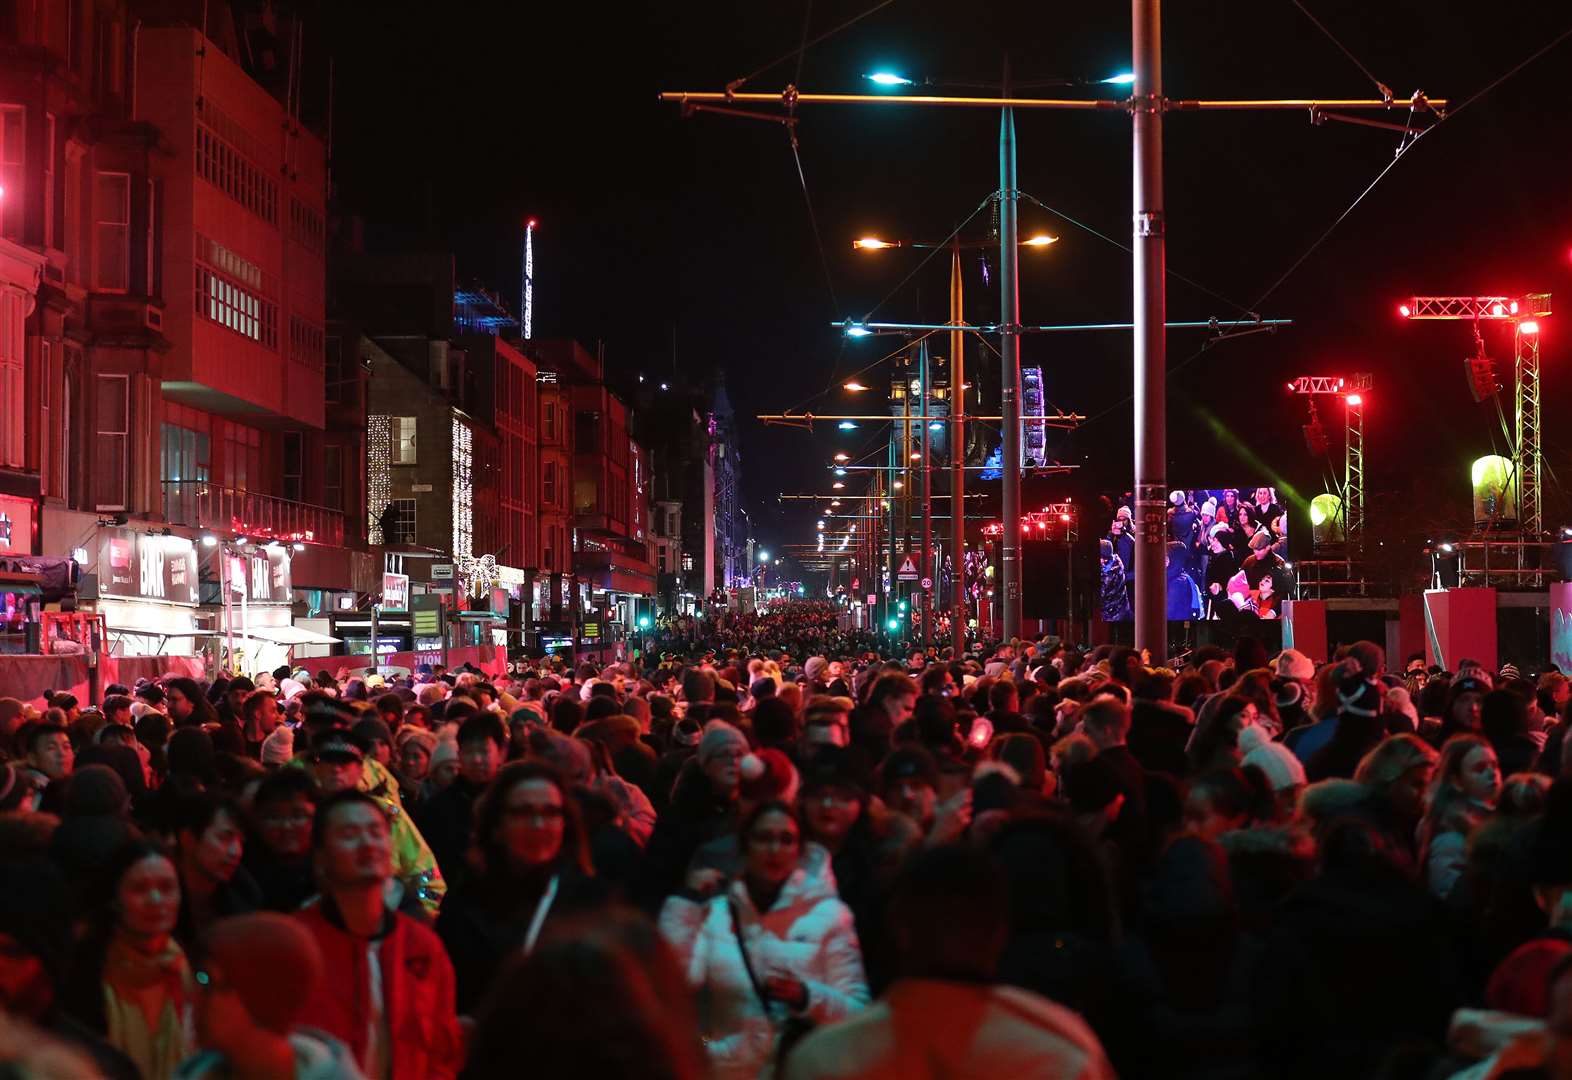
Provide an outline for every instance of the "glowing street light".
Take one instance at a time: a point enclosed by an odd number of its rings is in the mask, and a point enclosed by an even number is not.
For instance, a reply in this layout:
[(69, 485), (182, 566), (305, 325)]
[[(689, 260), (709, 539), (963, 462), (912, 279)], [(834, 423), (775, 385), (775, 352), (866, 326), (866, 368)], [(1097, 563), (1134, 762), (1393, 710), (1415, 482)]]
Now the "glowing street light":
[(1043, 233), (1038, 233), (1021, 242), (1022, 246), (1027, 247), (1035, 247), (1039, 248), (1048, 246), (1058, 242), (1058, 237)]
[(845, 488), (844, 482), (837, 480), (831, 484), (833, 490), (841, 490)]
[(859, 323), (848, 323), (845, 333), (847, 337), (860, 338), (870, 336), (872, 332), (865, 326)]
[(854, 421), (844, 420), (838, 423), (838, 430), (847, 431), (855, 430), (858, 426)]
[(834, 455), (834, 460), (837, 462), (843, 463), (850, 460), (849, 455), (843, 452), (839, 452)]
[(884, 71), (877, 71), (869, 73), (865, 73), (863, 77), (876, 85), (884, 87), (892, 87), (913, 85), (913, 80), (892, 72)]
[(1134, 73), (1127, 72), (1111, 75), (1110, 77), (1100, 80), (1100, 83), (1108, 85), (1132, 85), (1136, 79)]
[(770, 561), (771, 557), (767, 550), (760, 550), (757, 556), (759, 563), (767, 563)]
[(838, 477), (842, 477), (847, 474), (847, 470), (843, 468), (837, 467), (834, 471), (834, 475)]
[(859, 238), (853, 241), (853, 248), (857, 250), (882, 250), (901, 246), (897, 243), (886, 241), (878, 237), (868, 236)]
[(852, 392), (861, 392), (866, 391), (870, 388), (855, 380), (847, 382), (843, 385), (843, 389)]

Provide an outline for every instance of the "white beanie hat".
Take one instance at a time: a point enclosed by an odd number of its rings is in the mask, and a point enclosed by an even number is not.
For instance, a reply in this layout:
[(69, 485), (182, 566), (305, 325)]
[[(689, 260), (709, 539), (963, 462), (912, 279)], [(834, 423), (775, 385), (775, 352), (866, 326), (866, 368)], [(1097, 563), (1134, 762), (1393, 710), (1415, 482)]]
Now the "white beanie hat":
[(281, 723), (262, 743), (260, 754), (261, 761), (264, 766), (284, 765), (293, 758), (294, 730)]
[(1295, 679), (1308, 682), (1315, 677), (1315, 665), (1306, 655), (1297, 650), (1290, 648), (1282, 651), (1275, 660), (1276, 673), (1281, 677)]
[(1243, 753), (1242, 766), (1255, 766), (1264, 774), (1274, 791), (1306, 785), (1307, 778), (1303, 765), (1290, 749), (1282, 744), (1273, 741), (1265, 728), (1259, 725), (1251, 725), (1239, 733), (1238, 746)]

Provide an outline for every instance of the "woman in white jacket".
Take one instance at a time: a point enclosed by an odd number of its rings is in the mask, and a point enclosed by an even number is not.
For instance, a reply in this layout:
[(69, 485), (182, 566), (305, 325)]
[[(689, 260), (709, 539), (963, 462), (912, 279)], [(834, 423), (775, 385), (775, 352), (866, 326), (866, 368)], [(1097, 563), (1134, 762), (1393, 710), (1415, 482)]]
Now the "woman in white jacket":
[(685, 892), (668, 898), (659, 917), (661, 930), (676, 951), (699, 998), (702, 1030), (717, 1080), (752, 1080), (772, 1077), (781, 1033), (792, 1020), (820, 1025), (841, 1019), (868, 1004), (869, 994), (852, 913), (837, 897), (833, 874), (827, 868), (811, 877), (804, 869), (800, 822), (789, 804), (771, 801), (756, 808), (738, 830), (744, 872), (728, 886), (717, 870), (700, 869), (690, 872)]

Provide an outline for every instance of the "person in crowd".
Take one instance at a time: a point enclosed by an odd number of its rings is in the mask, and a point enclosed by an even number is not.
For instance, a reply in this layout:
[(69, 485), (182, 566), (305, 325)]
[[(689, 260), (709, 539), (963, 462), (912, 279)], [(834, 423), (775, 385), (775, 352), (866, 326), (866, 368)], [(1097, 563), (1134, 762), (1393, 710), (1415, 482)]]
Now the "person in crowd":
[(165, 701), (169, 717), (176, 728), (217, 726), (218, 722), (217, 713), (195, 680), (187, 677), (177, 677), (164, 680)]
[(469, 1047), (464, 1080), (512, 1080), (520, 1071), (520, 1047), (528, 1047), (529, 1071), (540, 1076), (600, 1076), (642, 1080), (705, 1080), (710, 1074), (708, 1058), (698, 1037), (697, 1016), (682, 968), (654, 926), (643, 916), (615, 911), (567, 919), (546, 929), (534, 950), (513, 957), (483, 1005)]
[(1501, 786), (1501, 773), (1494, 749), (1484, 738), (1474, 735), (1455, 735), (1443, 747), (1427, 796), (1427, 807), (1419, 829), (1420, 858), (1426, 882), (1433, 894), (1444, 899), (1449, 895), (1465, 867), (1468, 842), (1477, 828), (1493, 814)]
[(911, 718), (918, 698), (918, 687), (908, 675), (895, 671), (880, 675), (871, 685), (865, 703), (854, 710), (850, 717), (850, 742), (876, 762), (889, 752), (894, 732)]
[(365, 785), (370, 782), (363, 748), (342, 729), (330, 727), (313, 735), (312, 764), (313, 774), (324, 796), (331, 796), (346, 790), (362, 790), (382, 806), (391, 830), (395, 876), (403, 895), (408, 896), (433, 919), (447, 886), (436, 860), (419, 829), (397, 800), (395, 783), (390, 779), (367, 792)]
[(1393, 735), (1386, 738), (1364, 757), (1352, 778), (1368, 792), (1363, 807), (1371, 821), (1383, 829), (1389, 841), (1415, 864), (1419, 865), (1416, 841), (1426, 805), (1426, 796), (1439, 756), (1433, 748), (1414, 735)]
[(1167, 617), (1169, 621), (1187, 621), (1202, 618), (1202, 608), (1200, 591), (1189, 571), (1187, 554), (1184, 545), (1177, 541), (1170, 541), (1165, 551), (1166, 599)]
[(195, 1020), (197, 1052), (180, 1065), (175, 1080), (225, 1080), (232, 1077), (278, 1078), (282, 1080), (364, 1080), (346, 1044), (329, 1034), (305, 1025), (305, 1006), (323, 977), (323, 962), (317, 943), (298, 921), (272, 912), (225, 917), (205, 934), (202, 967), (196, 971)]
[(38, 793), (38, 808), (48, 812), (58, 812), (63, 805), (65, 789), (74, 767), (75, 755), (67, 730), (59, 724), (40, 723), (24, 732), (24, 749), (27, 775), (34, 791)]
[(253, 795), (252, 808), (256, 840), (244, 845), (242, 867), (256, 883), (260, 894), (260, 907), (274, 912), (292, 912), (301, 907), (315, 892), (311, 863), (311, 836), (316, 807), (322, 795), (311, 773), (303, 769), (277, 769), (262, 780)]
[(478, 712), (466, 718), (459, 729), (460, 772), (454, 782), (421, 806), (417, 821), (419, 831), (430, 846), (445, 880), (451, 883), (463, 875), (473, 833), (475, 802), (495, 777), (505, 758), (509, 735), (501, 718), (490, 712)]
[(143, 1080), (168, 1080), (191, 1050), (190, 1028), (194, 981), (186, 954), (173, 936), (182, 898), (176, 865), (158, 844), (137, 839), (122, 847), (104, 866), (88, 929), (74, 953), (62, 996), (65, 1012), (131, 1059)]
[(1480, 730), (1496, 753), (1502, 775), (1508, 775), (1530, 771), (1536, 766), (1545, 738), (1542, 726), (1537, 728), (1532, 724), (1529, 702), (1522, 693), (1508, 689), (1497, 689), (1483, 696), (1480, 709)]
[(472, 1016), (509, 956), (529, 954), (547, 925), (599, 905), (603, 894), (594, 882), (588, 840), (577, 803), (561, 774), (547, 763), (520, 760), (505, 767), (480, 798), (475, 808), (475, 838), (469, 857), (472, 867), (445, 899), (435, 927), (455, 968), (457, 1012)]
[(684, 766), (677, 779), (668, 809), (659, 815), (648, 845), (634, 893), (642, 906), (657, 911), (663, 900), (680, 886), (694, 852), (703, 844), (736, 829), (737, 803), (742, 778), (741, 765), (749, 749), (746, 737), (737, 728), (721, 720), (711, 720), (704, 729), (697, 752)]
[(181, 884), (181, 907), (175, 935), (190, 955), (199, 957), (202, 936), (218, 918), (255, 911), (261, 904), (260, 889), (241, 865), (245, 841), (245, 818), (238, 803), (210, 792), (184, 799), (178, 816), (176, 858)]
[(321, 897), (295, 916), (315, 940), (323, 959), (323, 975), (312, 992), (304, 996), (304, 1013), (317, 1026), (350, 1047), (357, 1065), (367, 1077), (397, 1079), (423, 1077), (451, 1080), (462, 1067), (463, 1045), (455, 1011), (453, 970), (437, 935), (417, 920), (388, 907), (384, 897), (393, 873), (392, 844), (383, 803), (363, 792), (347, 787), (328, 797), (318, 809), (313, 832), (313, 860)]
[(689, 875), (684, 892), (669, 897), (661, 910), (660, 925), (705, 1008), (701, 1020), (716, 1080), (755, 1078), (782, 1054), (789, 1054), (805, 1023), (826, 1024), (846, 1017), (866, 1004), (869, 996), (853, 916), (823, 877), (811, 878), (801, 867), (802, 833), (796, 813), (788, 804), (777, 802), (759, 805), (738, 830), (745, 868), (739, 878), (727, 883), (716, 870), (700, 869)]
[(1029, 991), (996, 984), (996, 973), (1009, 936), (1009, 886), (1003, 870), (984, 851), (945, 844), (919, 853), (903, 869), (890, 904), (889, 917), (900, 966), (897, 978), (876, 1003), (839, 1022), (814, 1031), (793, 1048), (785, 1063), (784, 1080), (850, 1080), (854, 1078), (934, 1080), (955, 1076), (1035, 1076), (1082, 1080), (1112, 1080), (1115, 1074), (1096, 1036), (1079, 1015)]

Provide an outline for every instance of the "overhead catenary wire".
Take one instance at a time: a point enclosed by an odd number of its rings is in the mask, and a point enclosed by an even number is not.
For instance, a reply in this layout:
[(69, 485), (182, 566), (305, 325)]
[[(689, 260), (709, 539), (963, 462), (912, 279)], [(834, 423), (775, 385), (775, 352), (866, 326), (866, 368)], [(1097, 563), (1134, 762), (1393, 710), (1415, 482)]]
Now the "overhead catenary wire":
[(1377, 78), (1366, 65), (1362, 62), (1299, 0), (1291, 0), (1295, 7), (1354, 64), (1386, 100), (1391, 101), (1394, 95), (1389, 86)]
[[(882, 0), (869, 8), (809, 40), (805, 40), (796, 48), (763, 65), (750, 73), (729, 83), (727, 89), (734, 91), (766, 72), (794, 57), (801, 57), (806, 50), (832, 37), (893, 4), (896, 0)], [(800, 79), (801, 62), (799, 58), (798, 74)]]

